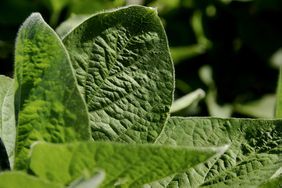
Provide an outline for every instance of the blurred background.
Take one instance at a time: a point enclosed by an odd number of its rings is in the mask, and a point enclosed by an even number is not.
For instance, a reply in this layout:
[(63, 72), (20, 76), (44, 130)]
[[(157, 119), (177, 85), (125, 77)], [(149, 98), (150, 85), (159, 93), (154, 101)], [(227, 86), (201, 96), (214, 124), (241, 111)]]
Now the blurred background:
[(172, 115), (193, 116), (241, 117), (264, 118), (270, 118), (274, 116), (275, 100), (275, 95), (280, 64), (282, 64), (282, 0), (276, 0), (145, 0), (0, 0), (0, 73), (12, 77), (13, 73), (14, 45), (17, 32), (22, 22), (33, 12), (40, 12), (48, 23), (59, 32), (64, 32), (65, 26), (78, 23), (89, 15), (99, 11), (131, 4), (138, 4), (157, 8), (167, 34), (172, 56), (174, 61), (176, 81), (175, 100), (172, 110)]

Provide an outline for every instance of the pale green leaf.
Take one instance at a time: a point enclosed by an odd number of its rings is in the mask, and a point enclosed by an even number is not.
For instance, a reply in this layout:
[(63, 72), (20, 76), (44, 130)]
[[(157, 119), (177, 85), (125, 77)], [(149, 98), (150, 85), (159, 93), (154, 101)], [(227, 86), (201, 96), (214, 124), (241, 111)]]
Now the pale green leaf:
[(34, 146), (31, 156), (30, 168), (37, 176), (52, 181), (67, 184), (81, 176), (82, 173), (89, 172), (93, 172), (93, 170), (101, 169), (105, 171), (106, 175), (105, 179), (102, 184), (102, 187), (111, 187), (119, 185), (126, 185), (130, 187), (137, 187), (145, 184), (188, 169), (193, 166), (206, 160), (215, 154), (220, 152), (222, 153), (227, 148), (203, 148), (175, 147), (150, 144), (125, 144), (110, 142), (81, 142), (83, 143), (63, 144), (54, 144), (40, 143)]
[(17, 126), (16, 163), (17, 168), (23, 168), (27, 165), (26, 161), (30, 146), (33, 142), (42, 140), (55, 143), (63, 143), (76, 140), (90, 140), (90, 134), (89, 121), (86, 106), (78, 90), (76, 80), (70, 62), (69, 57), (62, 43), (54, 31), (47, 25), (38, 13), (33, 14), (25, 21), (18, 34), (16, 45), (15, 62), (15, 78), (17, 86), (16, 93), (16, 111), (18, 115)]
[(105, 178), (105, 173), (103, 171), (99, 171), (101, 172), (96, 173), (89, 178), (84, 178), (86, 177), (80, 178), (78, 179), (73, 182), (72, 182), (70, 186), (67, 187), (70, 188), (96, 188), (100, 187), (101, 184)]
[(174, 176), (174, 179), (166, 179), (159, 183), (156, 182), (150, 186), (160, 185), (164, 182), (168, 185), (178, 185), (174, 187), (198, 187), (201, 185), (207, 185), (217, 187), (224, 185), (231, 186), (249, 187), (252, 186), (257, 187), (262, 183), (270, 179), (282, 167), (282, 151), (281, 147), (282, 141), (282, 120), (263, 120), (241, 119), (200, 118), (180, 118), (176, 117), (170, 119), (160, 137), (158, 138), (157, 143), (171, 145), (201, 147), (216, 146), (226, 144), (230, 144), (230, 148), (222, 156), (213, 158), (206, 162), (188, 170), (185, 173)]
[(174, 113), (178, 111), (182, 110), (190, 106), (194, 103), (198, 102), (200, 100), (205, 97), (205, 93), (202, 89), (198, 89), (194, 91), (190, 93), (189, 93), (182, 97), (174, 101), (170, 110), (170, 113)]
[(62, 188), (65, 186), (58, 184), (52, 183), (24, 173), (22, 172), (15, 171), (11, 171), (9, 172), (5, 172), (0, 174), (0, 187), (3, 188)]
[(244, 104), (236, 103), (234, 105), (234, 111), (238, 113), (246, 115), (251, 117), (268, 118), (274, 118), (275, 112), (275, 108), (276, 98), (275, 94), (269, 94), (262, 96), (260, 99), (248, 102), (242, 103)]
[(0, 75), (0, 137), (5, 146), (11, 167), (13, 167), (15, 154), (15, 150), (16, 130), (15, 116), (14, 103), (14, 86), (13, 81), (12, 79), (2, 75)]
[(132, 142), (153, 142), (160, 133), (167, 119), (172, 99), (174, 85), (173, 70), (173, 64), (171, 60), (166, 37), (163, 27), (155, 9), (138, 6), (131, 6), (107, 12), (97, 14), (85, 21), (66, 36), (63, 41), (70, 55), (76, 74), (81, 91), (88, 106), (92, 131), (92, 137), (96, 140), (106, 140)]

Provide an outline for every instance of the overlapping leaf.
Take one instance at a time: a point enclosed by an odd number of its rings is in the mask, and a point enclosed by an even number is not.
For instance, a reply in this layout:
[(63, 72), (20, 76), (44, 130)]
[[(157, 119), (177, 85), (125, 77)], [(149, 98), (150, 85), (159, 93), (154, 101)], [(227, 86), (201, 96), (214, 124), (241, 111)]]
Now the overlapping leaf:
[(160, 133), (167, 118), (172, 100), (174, 86), (173, 67), (168, 47), (165, 33), (160, 20), (157, 15), (156, 10), (140, 6), (132, 6), (98, 14), (97, 14), (85, 21), (66, 36), (63, 41), (66, 47), (69, 52), (80, 88), (88, 107), (92, 132), (92, 137), (96, 140), (108, 140), (132, 142), (153, 142)]
[(281, 156), (282, 152), (281, 148), (282, 140), (282, 120), (262, 120), (240, 119), (201, 118), (171, 118), (168, 123), (163, 133), (157, 141), (157, 143), (186, 146), (202, 147), (215, 146), (229, 143), (231, 145), (227, 152), (220, 157), (216, 157), (207, 162), (190, 169), (184, 173), (177, 175), (170, 179), (164, 179), (163, 181), (152, 183), (150, 187), (168, 185), (173, 185), (176, 187), (197, 187), (201, 185), (219, 187), (224, 186), (239, 186), (248, 187), (252, 186), (257, 187), (261, 184), (269, 180), (272, 176), (281, 174), (282, 160)]
[(125, 185), (131, 187), (139, 187), (144, 184), (148, 183), (185, 170), (193, 166), (206, 160), (217, 153), (223, 153), (226, 147), (215, 149), (217, 148), (195, 148), (163, 146), (150, 144), (122, 144), (110, 142), (85, 142), (87, 143), (61, 144), (51, 144), (41, 143), (34, 146), (31, 157), (30, 169), (38, 176), (51, 181), (67, 184), (78, 177), (83, 173), (87, 172), (91, 172), (96, 169), (101, 169), (105, 171), (106, 177), (101, 186), (110, 187), (121, 185)]
[(17, 116), (17, 129), (16, 164), (18, 168), (24, 168), (26, 165), (26, 159), (31, 144), (36, 141), (41, 140), (58, 143), (63, 143), (68, 141), (81, 140), (86, 140), (90, 139), (89, 121), (86, 106), (78, 90), (77, 85), (67, 52), (60, 40), (52, 29), (47, 25), (39, 14), (32, 14), (25, 22), (20, 30), (17, 38), (15, 58), (15, 76), (17, 87), (16, 94)]

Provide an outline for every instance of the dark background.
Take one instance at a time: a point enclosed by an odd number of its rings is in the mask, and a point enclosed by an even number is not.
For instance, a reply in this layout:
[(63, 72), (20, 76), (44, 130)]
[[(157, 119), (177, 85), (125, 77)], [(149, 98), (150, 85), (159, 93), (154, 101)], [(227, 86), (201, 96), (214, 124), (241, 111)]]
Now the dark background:
[(273, 117), (273, 110), (275, 106), (275, 94), (278, 76), (278, 68), (282, 61), (282, 0), (276, 0), (190, 0), (137, 0), (133, 1), (115, 0), (0, 0), (0, 73), (12, 77), (14, 45), (17, 32), (22, 22), (33, 12), (40, 12), (44, 18), (54, 29), (72, 15), (89, 14), (106, 9), (133, 3), (137, 3), (147, 6), (158, 7), (158, 11), (166, 30), (175, 65), (176, 83), (175, 100), (199, 88), (203, 89), (206, 93), (206, 97), (198, 102), (174, 114), (186, 116), (205, 116), (210, 115), (224, 117)]

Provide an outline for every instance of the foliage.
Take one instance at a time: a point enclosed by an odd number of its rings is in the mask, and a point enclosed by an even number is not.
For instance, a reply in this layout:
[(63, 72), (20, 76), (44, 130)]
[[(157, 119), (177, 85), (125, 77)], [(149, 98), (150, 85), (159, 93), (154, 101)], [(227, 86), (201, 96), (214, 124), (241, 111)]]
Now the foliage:
[[(164, 29), (155, 9), (142, 6), (128, 6), (117, 9), (102, 12), (89, 16), (82, 21), (69, 26), (70, 30), (59, 37), (43, 19), (40, 14), (35, 13), (28, 17), (19, 31), (15, 49), (15, 81), (1, 77), (6, 84), (1, 85), (1, 102), (10, 108), (0, 108), (2, 114), (9, 112), (11, 121), (2, 121), (1, 127), (9, 130), (8, 134), (1, 130), (1, 136), (8, 141), (0, 142), (0, 187), (86, 187), (214, 187), (221, 187), (233, 185), (244, 187), (252, 187), (279, 186), (281, 178), (281, 167), (282, 121), (278, 119), (239, 119), (170, 117), (171, 106), (174, 92), (174, 70)], [(15, 161), (7, 162), (10, 150), (15, 154)], [(198, 101), (201, 96), (189, 96), (189, 106), (193, 100)], [(8, 145), (16, 141), (16, 149)], [(208, 79), (211, 89), (213, 84), (212, 79)], [(206, 39), (202, 37), (201, 42), (208, 44)], [(16, 138), (6, 136), (17, 134)], [(281, 110), (278, 104), (277, 113)], [(199, 35), (203, 32), (198, 28)], [(14, 112), (12, 106), (16, 107)]]

